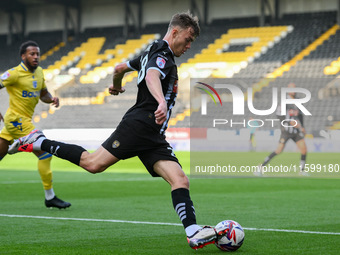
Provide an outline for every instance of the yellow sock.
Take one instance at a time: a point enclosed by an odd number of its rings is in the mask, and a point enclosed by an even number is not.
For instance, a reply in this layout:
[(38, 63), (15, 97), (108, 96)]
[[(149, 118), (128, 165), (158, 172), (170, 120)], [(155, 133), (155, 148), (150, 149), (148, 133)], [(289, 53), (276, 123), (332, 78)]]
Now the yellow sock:
[(52, 158), (52, 155), (46, 152), (46, 153), (43, 154), (39, 156), (38, 165), (38, 170), (43, 184), (44, 190), (48, 190), (52, 189), (52, 172), (50, 167), (50, 163)]

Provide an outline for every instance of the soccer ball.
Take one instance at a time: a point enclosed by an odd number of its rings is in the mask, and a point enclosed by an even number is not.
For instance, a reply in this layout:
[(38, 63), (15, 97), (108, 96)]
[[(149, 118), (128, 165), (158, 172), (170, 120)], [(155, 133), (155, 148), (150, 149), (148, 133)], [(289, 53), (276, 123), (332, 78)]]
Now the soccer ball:
[(218, 228), (227, 226), (229, 229), (225, 234), (219, 237), (215, 243), (216, 247), (223, 251), (235, 251), (240, 248), (243, 243), (245, 234), (243, 229), (241, 225), (235, 221), (231, 220), (225, 220), (217, 224), (215, 228)]

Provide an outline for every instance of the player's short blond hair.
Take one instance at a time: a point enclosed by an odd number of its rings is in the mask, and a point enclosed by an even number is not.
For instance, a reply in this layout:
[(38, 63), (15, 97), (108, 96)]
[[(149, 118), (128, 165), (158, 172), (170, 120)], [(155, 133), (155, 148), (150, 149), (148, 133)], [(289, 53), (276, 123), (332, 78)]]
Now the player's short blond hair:
[(188, 10), (188, 12), (180, 13), (178, 13), (172, 16), (172, 18), (169, 24), (169, 30), (177, 26), (178, 26), (181, 28), (186, 29), (190, 27), (193, 29), (194, 33), (194, 37), (198, 37), (200, 33), (200, 29), (197, 16), (193, 16)]

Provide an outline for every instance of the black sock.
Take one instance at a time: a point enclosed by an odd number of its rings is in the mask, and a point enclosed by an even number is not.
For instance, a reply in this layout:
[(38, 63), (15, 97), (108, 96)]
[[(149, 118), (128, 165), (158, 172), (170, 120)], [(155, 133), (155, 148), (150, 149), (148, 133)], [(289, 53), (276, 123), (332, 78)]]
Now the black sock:
[(265, 166), (273, 157), (277, 155), (275, 152), (273, 152), (267, 157), (266, 157), (262, 165), (263, 166)]
[(87, 151), (82, 147), (77, 145), (71, 144), (66, 144), (61, 142), (49, 140), (50, 139), (46, 139), (42, 141), (41, 148), (42, 150), (50, 153), (58, 157), (69, 161), (79, 166), (81, 155), (84, 151)]
[(303, 171), (304, 171), (306, 159), (306, 155), (301, 154), (300, 165), (300, 170)]
[(194, 224), (196, 224), (196, 219), (194, 206), (189, 194), (189, 190), (184, 188), (181, 188), (174, 190), (171, 192), (173, 205), (175, 210), (183, 224), (184, 228), (185, 228)]

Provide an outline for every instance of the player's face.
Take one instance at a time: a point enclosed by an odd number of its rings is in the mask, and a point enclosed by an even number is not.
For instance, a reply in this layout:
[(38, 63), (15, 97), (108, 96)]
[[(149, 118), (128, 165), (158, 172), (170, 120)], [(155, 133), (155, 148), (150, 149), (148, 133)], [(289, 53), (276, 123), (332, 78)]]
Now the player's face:
[(23, 55), (22, 53), (22, 59), (27, 67), (28, 68), (33, 71), (34, 70), (39, 66), (40, 52), (40, 47), (30, 46), (28, 47), (27, 47), (26, 51)]
[[(291, 84), (288, 84), (288, 88), (294, 88), (297, 86), (293, 83), (289, 83)], [(295, 92), (292, 92), (288, 93), (289, 96), (293, 98), (295, 98)]]
[(295, 92), (292, 92), (288, 93), (289, 96), (293, 98), (295, 98)]
[(175, 29), (173, 48), (174, 55), (177, 57), (179, 57), (187, 51), (191, 46), (191, 44), (194, 40), (195, 39), (193, 35), (194, 33), (193, 29), (190, 27), (186, 29)]

